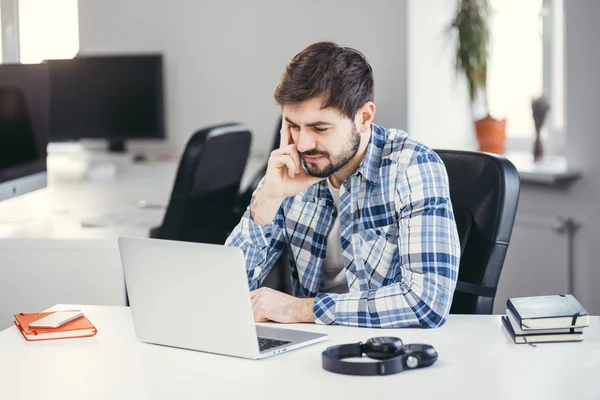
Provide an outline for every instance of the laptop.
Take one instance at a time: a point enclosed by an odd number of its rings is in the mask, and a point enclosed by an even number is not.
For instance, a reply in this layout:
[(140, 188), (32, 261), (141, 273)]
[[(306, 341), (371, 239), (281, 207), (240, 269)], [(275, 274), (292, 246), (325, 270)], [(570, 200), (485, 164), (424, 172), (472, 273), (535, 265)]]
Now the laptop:
[(142, 342), (251, 359), (261, 359), (326, 340), (328, 335), (285, 328), (278, 328), (255, 323), (243, 254), (240, 248), (220, 245), (142, 238), (119, 237), (118, 242), (136, 337)]

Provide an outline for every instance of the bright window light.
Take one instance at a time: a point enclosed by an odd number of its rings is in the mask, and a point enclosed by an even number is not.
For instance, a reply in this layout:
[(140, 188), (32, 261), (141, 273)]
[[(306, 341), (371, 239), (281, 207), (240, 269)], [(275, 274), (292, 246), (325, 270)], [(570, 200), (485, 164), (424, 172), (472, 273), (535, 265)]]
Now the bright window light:
[(21, 63), (38, 63), (46, 59), (66, 59), (73, 58), (79, 50), (78, 0), (19, 0), (19, 23), (20, 59)]
[(543, 91), (543, 73), (542, 0), (491, 0), (492, 14), (490, 29), (490, 57), (488, 67), (488, 102), (491, 115), (496, 118), (507, 120), (507, 137), (531, 137), (535, 134), (534, 122), (532, 117), (531, 100), (541, 95)]

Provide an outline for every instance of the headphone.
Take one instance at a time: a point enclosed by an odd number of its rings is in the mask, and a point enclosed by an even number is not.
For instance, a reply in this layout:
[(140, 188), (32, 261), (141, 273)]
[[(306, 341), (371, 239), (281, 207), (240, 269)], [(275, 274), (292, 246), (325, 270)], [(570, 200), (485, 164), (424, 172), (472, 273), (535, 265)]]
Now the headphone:
[[(362, 342), (332, 346), (322, 352), (322, 367), (326, 370), (331, 372), (349, 375), (389, 375), (401, 372), (405, 370), (431, 366), (438, 359), (438, 354), (433, 346), (426, 344), (410, 344), (404, 345), (401, 339), (396, 337), (375, 337)], [(348, 362), (343, 359), (354, 357), (362, 357), (364, 354), (373, 359), (380, 360), (375, 362)]]

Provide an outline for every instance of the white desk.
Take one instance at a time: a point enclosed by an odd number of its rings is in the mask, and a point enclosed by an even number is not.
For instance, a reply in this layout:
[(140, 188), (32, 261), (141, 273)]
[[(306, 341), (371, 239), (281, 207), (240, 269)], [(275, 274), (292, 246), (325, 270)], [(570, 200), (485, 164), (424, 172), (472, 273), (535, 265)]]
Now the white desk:
[[(210, 399), (217, 398), (246, 399), (384, 399), (600, 399), (600, 320), (594, 316), (582, 343), (539, 344), (537, 348), (514, 344), (501, 325), (500, 316), (451, 316), (443, 327), (435, 329), (378, 330), (332, 326), (298, 325), (289, 327), (329, 333), (328, 341), (263, 360), (254, 361), (140, 343), (135, 338), (129, 309), (125, 307), (108, 307), (64, 305), (52, 308), (81, 308), (100, 331), (92, 338), (32, 343), (26, 342), (14, 326), (0, 333), (0, 398), (13, 400), (38, 398), (67, 400), (72, 399)], [(383, 377), (355, 377), (334, 374), (321, 369), (321, 351), (330, 345), (358, 341), (381, 335), (397, 335), (407, 343), (425, 342), (436, 346), (440, 359), (431, 367)]]
[[(117, 176), (111, 180), (84, 180), (85, 159), (75, 156), (55, 155), (48, 158), (48, 188), (0, 202), (0, 330), (10, 326), (15, 308), (27, 312), (58, 302), (110, 305), (125, 305), (125, 290), (117, 240), (119, 236), (147, 237), (150, 229), (161, 225), (165, 209), (138, 209), (139, 200), (168, 204), (179, 161), (153, 162), (134, 164), (125, 156), (117, 156), (106, 154), (104, 160), (114, 161), (118, 167)], [(113, 225), (106, 227), (82, 227), (82, 221), (121, 211), (140, 214), (142, 218), (139, 223)], [(242, 181), (242, 188), (246, 186), (262, 162), (261, 157), (250, 160)]]
[[(115, 238), (120, 235), (139, 236), (147, 236), (150, 228), (161, 225), (164, 209), (141, 209), (137, 206), (140, 200), (145, 200), (167, 204), (173, 184), (177, 166), (176, 162), (156, 162), (145, 164), (136, 164), (130, 163), (120, 166), (116, 178), (109, 180), (84, 180), (74, 171), (69, 175), (70, 170), (76, 170), (78, 165), (75, 161), (69, 162), (49, 158), (48, 187), (43, 189), (0, 202), (0, 238), (15, 238), (88, 239)], [(121, 211), (142, 213), (145, 223), (91, 228), (81, 226), (83, 220)]]
[[(113, 155), (118, 170), (115, 179), (103, 180), (94, 180), (84, 179), (85, 160), (74, 156), (60, 155), (49, 155), (48, 160), (48, 184), (46, 188), (4, 201), (0, 201), (0, 239), (115, 239), (119, 236), (147, 237), (150, 229), (161, 225), (165, 209), (142, 209), (138, 207), (140, 200), (166, 205), (170, 197), (179, 161), (157, 161), (135, 164), (123, 155), (121, 159)], [(139, 221), (105, 227), (83, 227), (82, 221), (118, 212), (124, 212), (139, 216)], [(256, 157), (249, 160), (240, 187), (245, 188), (254, 174), (263, 164), (262, 158)]]

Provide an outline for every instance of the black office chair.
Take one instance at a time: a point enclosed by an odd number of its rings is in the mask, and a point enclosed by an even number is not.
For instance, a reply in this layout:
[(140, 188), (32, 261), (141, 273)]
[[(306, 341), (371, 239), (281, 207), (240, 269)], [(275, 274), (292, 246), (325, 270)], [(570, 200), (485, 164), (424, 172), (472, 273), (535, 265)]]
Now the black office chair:
[(520, 190), (520, 180), (518, 172), (512, 163), (503, 157), (485, 153), (464, 151), (436, 150), (445, 164), (448, 173), (450, 190), (461, 246), (461, 258), (457, 285), (450, 312), (454, 314), (492, 314), (494, 300), (510, 239), (517, 210)]
[[(263, 165), (254, 175), (250, 180), (246, 188), (239, 193), (234, 210), (234, 213), (240, 218), (244, 213), (252, 198), (253, 193), (266, 173), (268, 165), (268, 156)], [(280, 146), (280, 131), (283, 118), (279, 117), (277, 123), (271, 146), (271, 151), (277, 150)]]
[(181, 158), (171, 196), (162, 225), (151, 232), (151, 237), (164, 239), (219, 244), (224, 244), (228, 234), (238, 222), (232, 212), (239, 190), (241, 180), (248, 158), (251, 141), (251, 132), (247, 126), (235, 123), (228, 123), (205, 128), (194, 133), (188, 142)]

